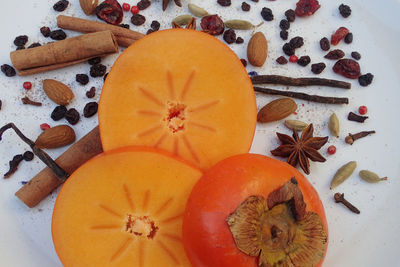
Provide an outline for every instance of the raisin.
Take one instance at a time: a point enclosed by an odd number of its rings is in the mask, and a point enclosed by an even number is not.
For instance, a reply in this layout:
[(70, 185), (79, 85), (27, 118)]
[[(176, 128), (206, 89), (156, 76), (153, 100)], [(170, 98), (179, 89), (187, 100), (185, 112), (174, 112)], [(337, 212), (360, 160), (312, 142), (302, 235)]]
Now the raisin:
[(116, 25), (120, 24), (123, 18), (123, 11), (121, 6), (118, 2), (117, 0), (106, 0), (96, 7), (95, 12), (98, 18), (110, 24)]
[(118, 26), (122, 27), (123, 28), (130, 29), (130, 26), (127, 24), (119, 24)]
[(66, 39), (67, 35), (66, 34), (63, 30), (59, 29), (60, 30), (55, 30), (50, 33), (50, 38), (54, 40), (62, 40)]
[(30, 49), (28, 48), (33, 48), (41, 46), (41, 44), (37, 42), (36, 42), (34, 43), (33, 43), (26, 48)]
[(250, 5), (245, 2), (242, 2), (241, 9), (244, 11), (249, 11), (251, 7)]
[(236, 44), (240, 44), (244, 43), (244, 39), (241, 37), (237, 37), (236, 41), (235, 42)]
[(280, 36), (282, 40), (287, 40), (288, 38), (288, 31), (284, 30), (280, 31)]
[(18, 168), (18, 166), (23, 159), (23, 155), (19, 154), (17, 156), (16, 154), (10, 162), (9, 160), (9, 170), (4, 174), (4, 178), (8, 178), (14, 173), (15, 173)]
[(230, 6), (231, 4), (231, 0), (217, 0), (217, 3), (222, 6)]
[(303, 38), (299, 36), (295, 36), (297, 37), (292, 38), (289, 43), (290, 43), (291, 46), (295, 49), (299, 48), (303, 46), (304, 42)]
[(89, 79), (88, 75), (84, 74), (76, 74), (76, 81), (82, 85), (86, 85), (89, 81)]
[(326, 57), (324, 58), (335, 60), (343, 58), (345, 55), (345, 54), (342, 50), (338, 49), (336, 49), (331, 51), (323, 57)]
[(221, 18), (217, 15), (207, 15), (209, 16), (204, 16), (201, 20), (201, 21), (200, 25), (203, 30), (211, 35), (219, 35), (223, 33), (224, 31), (224, 24)]
[(353, 39), (353, 35), (351, 32), (347, 34), (344, 39), (345, 43), (349, 44), (352, 43)]
[(69, 1), (65, 0), (61, 0), (57, 2), (53, 5), (53, 9), (58, 12), (62, 12), (63, 11), (68, 7)]
[(271, 9), (266, 7), (265, 7), (263, 8), (262, 9), (261, 14), (262, 18), (266, 21), (272, 21), (274, 17)]
[(17, 36), (14, 40), (13, 43), (17, 46), (23, 46), (27, 43), (28, 39), (28, 36), (26, 35), (19, 35), (21, 36)]
[(342, 16), (342, 17), (346, 18), (350, 16), (351, 14), (351, 9), (348, 5), (342, 4), (341, 4), (338, 9), (339, 9), (339, 11)]
[(51, 31), (49, 27), (44, 26), (40, 28), (40, 31), (43, 36), (47, 38), (48, 37), (50, 36)]
[(64, 106), (61, 105), (56, 107), (55, 108), (52, 112), (51, 114), (51, 118), (55, 121), (62, 120), (60, 119), (64, 118), (67, 111), (67, 108)]
[(138, 6), (139, 10), (143, 10), (147, 8), (151, 5), (151, 2), (148, 0), (142, 0), (137, 3), (137, 8)]
[(283, 30), (288, 30), (290, 28), (290, 24), (288, 20), (284, 19), (283, 18), (280, 22), (279, 27)]
[(326, 67), (325, 63), (321, 63), (323, 62), (319, 63), (316, 63), (311, 65), (311, 70), (314, 74), (318, 74), (322, 73), (322, 72)]
[(361, 59), (361, 54), (355, 51), (351, 53), (351, 55), (354, 59), (359, 60)]
[(298, 59), (297, 64), (304, 67), (308, 65), (311, 61), (310, 57), (308, 56), (302, 56)]
[(366, 86), (367, 86), (372, 83), (374, 77), (375, 76), (370, 73), (369, 73), (362, 75), (358, 77), (358, 80), (360, 85), (365, 87)]
[(236, 40), (236, 34), (234, 30), (233, 29), (229, 29), (225, 31), (223, 35), (223, 39), (224, 39), (226, 43), (231, 44), (235, 42)]
[(320, 7), (319, 2), (316, 0), (299, 0), (296, 4), (295, 14), (300, 17), (313, 15)]
[(292, 9), (288, 9), (290, 10), (285, 11), (285, 13), (284, 13), (286, 17), (289, 22), (294, 22), (295, 20), (295, 11)]
[(320, 42), (320, 46), (323, 51), (328, 51), (330, 48), (330, 43), (328, 39), (328, 38), (325, 37), (321, 39)]
[(285, 54), (289, 56), (294, 55), (295, 53), (295, 49), (289, 44), (291, 43), (285, 43), (282, 48)]
[(160, 28), (160, 23), (158, 21), (154, 20), (153, 20), (150, 27), (151, 27), (151, 29), (155, 30), (153, 31), (158, 31)]
[(15, 69), (11, 66), (7, 64), (3, 64), (2, 66), (1, 64), (1, 71), (8, 77), (12, 77), (16, 75), (16, 73)]
[(95, 95), (95, 89), (96, 91), (95, 87), (91, 87), (89, 91), (86, 92), (86, 97), (89, 98), (93, 98)]
[(333, 67), (333, 71), (336, 73), (348, 78), (353, 79), (357, 79), (360, 75), (360, 67), (358, 63), (354, 60), (350, 59), (341, 59), (337, 61)]
[(340, 27), (340, 28), (336, 30), (336, 31), (331, 37), (331, 44), (333, 45), (337, 45), (349, 32), (349, 30), (348, 29), (344, 27)]
[(101, 57), (94, 57), (96, 58), (89, 59), (88, 62), (91, 66), (92, 65), (99, 64), (101, 61)]
[(240, 60), (244, 67), (248, 66), (247, 65), (247, 63), (246, 59), (240, 59)]
[(146, 33), (146, 35), (150, 34), (154, 32), (156, 32), (152, 29), (148, 29)]
[(33, 160), (34, 156), (34, 154), (30, 151), (26, 151), (25, 153), (24, 151), (23, 158), (25, 161), (29, 161)]
[(107, 69), (105, 65), (101, 64), (94, 64), (96, 65), (92, 65), (90, 69), (90, 73), (91, 77), (101, 77), (105, 75)]
[(281, 56), (277, 58), (276, 61), (278, 64), (283, 65), (288, 63), (287, 59), (283, 56)]
[(98, 107), (98, 103), (96, 102), (90, 102), (85, 105), (83, 113), (84, 113), (84, 117), (88, 118), (91, 117), (97, 113)]
[(77, 124), (80, 119), (80, 117), (79, 112), (74, 108), (72, 108), (68, 110), (65, 115), (66, 120), (72, 125), (73, 125)]
[(16, 50), (22, 50), (26, 48), (23, 46), (17, 46)]
[(145, 23), (146, 19), (143, 15), (139, 14), (134, 14), (131, 18), (132, 25), (133, 24), (137, 26), (139, 26)]

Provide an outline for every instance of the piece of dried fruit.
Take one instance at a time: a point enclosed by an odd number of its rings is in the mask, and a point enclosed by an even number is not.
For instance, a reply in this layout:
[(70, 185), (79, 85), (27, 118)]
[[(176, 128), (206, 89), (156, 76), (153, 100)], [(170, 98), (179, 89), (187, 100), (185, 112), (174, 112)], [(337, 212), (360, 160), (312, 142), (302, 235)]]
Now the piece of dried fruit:
[(380, 178), (377, 174), (371, 171), (366, 170), (362, 170), (359, 172), (359, 176), (365, 181), (369, 183), (378, 183), (378, 182), (387, 180), (387, 177)]
[(337, 45), (341, 40), (345, 38), (345, 37), (349, 32), (349, 30), (348, 29), (344, 27), (339, 27), (333, 35), (332, 33), (331, 40), (331, 44), (333, 45)]
[(235, 42), (236, 40), (236, 34), (234, 30), (233, 29), (229, 29), (225, 31), (223, 35), (223, 39), (224, 39), (226, 43), (231, 44)]
[(268, 46), (267, 41), (263, 33), (259, 32), (256, 32), (251, 38), (248, 44), (247, 50), (247, 54), (248, 60), (253, 66), (260, 67), (265, 63), (268, 53)]
[(58, 30), (51, 31), (50, 36), (51, 39), (56, 40), (62, 40), (66, 39), (67, 35), (66, 34), (63, 30), (60, 29)]
[(30, 90), (32, 87), (32, 83), (28, 81), (23, 83), (23, 88), (27, 90)]
[(281, 30), (280, 32), (280, 36), (282, 40), (287, 40), (288, 38), (288, 31), (284, 30)]
[(225, 6), (230, 6), (231, 4), (231, 0), (217, 0), (217, 3), (222, 6), (227, 7)]
[(57, 2), (53, 5), (53, 9), (58, 12), (62, 12), (63, 11), (68, 7), (69, 3), (69, 1), (65, 0), (61, 0)]
[(55, 121), (62, 120), (60, 119), (64, 118), (67, 111), (67, 108), (65, 106), (59, 105), (61, 106), (58, 106), (53, 110), (51, 114), (51, 118)]
[(353, 79), (357, 79), (361, 75), (360, 71), (360, 67), (358, 63), (355, 61), (351, 59), (339, 59), (341, 60), (337, 61), (333, 67), (333, 71), (336, 73), (348, 78)]
[(148, 0), (141, 0), (137, 3), (137, 8), (138, 6), (139, 10), (144, 10), (148, 8), (151, 4), (152, 3)]
[(133, 15), (136, 14), (138, 14), (140, 10), (139, 9), (137, 6), (132, 6), (130, 10)]
[(96, 7), (95, 11), (98, 18), (110, 24), (116, 25), (120, 24), (123, 18), (123, 11), (121, 5), (115, 0), (106, 0)]
[(101, 64), (94, 64), (96, 65), (92, 65), (90, 69), (90, 73), (91, 77), (101, 77), (105, 75), (107, 69), (105, 65)]
[(282, 48), (283, 52), (288, 56), (291, 56), (295, 54), (295, 48), (290, 45), (290, 43), (285, 43)]
[(324, 56), (324, 58), (330, 59), (333, 60), (337, 60), (342, 58), (346, 55), (345, 54), (342, 50), (338, 49), (336, 49), (329, 52), (329, 53)]
[(208, 33), (211, 35), (219, 35), (223, 33), (224, 31), (224, 24), (221, 18), (217, 15), (207, 15), (209, 16), (204, 16), (201, 20), (201, 21), (200, 25), (204, 32)]
[(349, 44), (352, 43), (353, 39), (353, 33), (349, 32), (345, 37), (344, 39), (345, 43)]
[(330, 145), (332, 146), (329, 146), (327, 150), (328, 154), (332, 155), (336, 153), (336, 147), (334, 145)]
[(304, 67), (308, 65), (311, 61), (310, 57), (308, 56), (302, 56), (297, 60), (297, 64)]
[(86, 97), (91, 98), (93, 98), (95, 95), (95, 91), (96, 91), (95, 87), (91, 87), (89, 91), (86, 92)]
[(274, 100), (269, 103), (266, 105), (258, 112), (257, 117), (257, 121), (263, 123), (281, 120), (281, 119), (285, 118), (297, 110), (297, 104), (290, 98), (280, 98), (275, 100)]
[(323, 37), (320, 41), (320, 46), (323, 51), (328, 51), (330, 48), (330, 43), (328, 39), (329, 38)]
[(43, 124), (40, 124), (40, 128), (43, 132), (44, 131), (48, 129), (51, 128), (49, 124), (45, 123), (41, 123)]
[(98, 103), (96, 102), (90, 102), (85, 105), (83, 113), (84, 113), (84, 117), (88, 118), (91, 117), (97, 113), (98, 107)]
[(370, 73), (369, 73), (362, 75), (358, 77), (358, 80), (360, 85), (365, 87), (366, 86), (367, 86), (372, 83), (374, 77), (375, 76)]
[(41, 133), (38, 137), (35, 142), (35, 145), (40, 148), (57, 148), (65, 146), (70, 144), (74, 142), (76, 138), (75, 132), (74, 131), (70, 126), (66, 125), (60, 125), (53, 127)]
[(311, 65), (311, 70), (314, 74), (318, 74), (322, 73), (322, 72), (326, 67), (325, 63), (321, 62), (320, 63), (316, 63)]
[(154, 20), (153, 20), (150, 26), (152, 30), (157, 31), (159, 30), (161, 25), (160, 24), (158, 21)]
[(74, 95), (70, 88), (64, 84), (58, 81), (51, 79), (46, 79), (44, 80), (43, 81), (43, 89), (48, 97), (54, 102), (60, 105), (64, 105), (65, 106), (69, 104), (74, 98)]
[(48, 37), (50, 36), (51, 31), (49, 27), (44, 26), (40, 28), (40, 31), (43, 36), (47, 38)]
[(334, 189), (335, 188), (341, 184), (351, 176), (357, 165), (356, 161), (351, 161), (349, 162), (338, 169), (333, 178), (331, 182), (330, 189)]
[(80, 119), (80, 115), (78, 111), (74, 108), (70, 108), (65, 114), (65, 119), (72, 125), (74, 125), (78, 123)]
[(339, 9), (339, 11), (342, 16), (342, 17), (346, 18), (350, 16), (351, 14), (351, 9), (348, 5), (342, 4), (341, 4), (338, 9)]
[(283, 56), (281, 56), (277, 58), (276, 61), (278, 64), (283, 65), (288, 63), (288, 60)]
[(80, 4), (81, 7), (85, 14), (89, 16), (89, 15), (93, 14), (95, 10), (98, 5), (98, 0), (79, 0)]
[(17, 171), (18, 167), (18, 166), (23, 160), (23, 155), (19, 154), (17, 156), (16, 154), (10, 162), (9, 160), (9, 170), (5, 173), (3, 177), (6, 179), (7, 178), (8, 178)]
[(296, 49), (302, 47), (304, 43), (304, 39), (302, 37), (298, 36), (294, 37), (289, 41), (289, 43), (294, 49)]
[(146, 19), (143, 15), (139, 14), (134, 14), (133, 16), (132, 14), (131, 20), (132, 24), (136, 25), (134, 26), (139, 26), (145, 23)]
[(76, 81), (82, 85), (84, 85), (88, 84), (89, 80), (89, 78), (87, 74), (76, 74)]
[(244, 43), (244, 39), (241, 37), (237, 37), (236, 41), (235, 42), (236, 44), (240, 44)]
[(249, 11), (250, 11), (251, 6), (245, 2), (242, 2), (241, 7), (242, 10), (246, 12)]
[(296, 4), (295, 14), (300, 17), (309, 16), (313, 15), (320, 7), (319, 2), (316, 0), (299, 0)]
[(292, 55), (289, 57), (289, 61), (292, 63), (296, 63), (298, 61), (298, 57), (296, 55)]
[(29, 151), (26, 151), (25, 153), (24, 151), (23, 158), (25, 161), (29, 161), (33, 160), (34, 156), (33, 152)]
[(280, 22), (279, 26), (281, 29), (282, 30), (288, 30), (290, 28), (290, 24), (288, 20), (284, 19), (283, 18)]
[(261, 14), (262, 18), (266, 21), (272, 21), (274, 17), (271, 9), (266, 7), (265, 7), (263, 8), (262, 9)]
[(334, 137), (339, 137), (340, 133), (340, 127), (338, 118), (336, 114), (334, 112), (330, 117), (328, 125), (328, 127), (330, 131), (331, 135), (336, 136)]
[(292, 130), (301, 131), (308, 127), (308, 124), (304, 122), (297, 120), (285, 120), (284, 124), (285, 124), (286, 127)]
[(359, 114), (364, 115), (366, 114), (368, 110), (367, 107), (368, 106), (366, 106), (362, 105), (364, 106), (360, 106), (358, 110)]
[(286, 17), (289, 22), (294, 22), (295, 20), (295, 11), (292, 9), (288, 9), (290, 10), (286, 10), (284, 14), (285, 14)]
[(2, 66), (1, 64), (1, 71), (8, 77), (12, 77), (16, 75), (16, 73), (15, 69), (11, 66), (7, 64), (3, 64)]
[(17, 36), (14, 40), (13, 42), (17, 47), (21, 46), (24, 46), (28, 41), (28, 36), (26, 35), (19, 35), (21, 36)]
[(94, 57), (96, 58), (89, 59), (88, 62), (91, 66), (92, 65), (99, 64), (101, 61), (101, 57)]
[(359, 60), (361, 59), (361, 54), (355, 51), (351, 52), (351, 55), (354, 59)]

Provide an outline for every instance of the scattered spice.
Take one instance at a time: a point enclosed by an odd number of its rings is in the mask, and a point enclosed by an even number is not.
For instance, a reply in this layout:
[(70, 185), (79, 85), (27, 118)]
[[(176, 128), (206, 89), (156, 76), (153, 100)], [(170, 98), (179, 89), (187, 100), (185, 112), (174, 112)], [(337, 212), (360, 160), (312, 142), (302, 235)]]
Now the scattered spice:
[(66, 39), (67, 35), (66, 34), (63, 30), (60, 29), (58, 30), (51, 31), (50, 36), (51, 39), (56, 40), (62, 40)]
[(13, 42), (15, 46), (19, 47), (20, 46), (24, 46), (28, 41), (28, 36), (26, 35), (19, 35), (21, 36), (17, 36), (14, 40)]
[(348, 120), (362, 123), (367, 119), (368, 119), (368, 116), (361, 116), (356, 114), (352, 112), (349, 112), (348, 116)]
[(88, 84), (89, 80), (89, 76), (85, 74), (76, 74), (76, 81), (82, 85), (84, 85)]
[(310, 57), (308, 56), (302, 56), (298, 59), (297, 64), (304, 67), (308, 65), (311, 61)]
[(311, 71), (315, 74), (319, 74), (323, 72), (323, 71), (326, 67), (325, 63), (321, 62), (320, 63), (316, 63), (311, 65)]
[(240, 44), (244, 43), (244, 39), (241, 37), (237, 37), (236, 41), (235, 42), (236, 44)]
[(137, 3), (137, 8), (138, 6), (139, 10), (144, 10), (148, 8), (151, 4), (152, 3), (148, 0), (141, 0)]
[(225, 31), (223, 35), (223, 39), (224, 39), (226, 43), (231, 44), (235, 42), (236, 40), (236, 34), (234, 30), (233, 29), (229, 29)]
[(282, 40), (287, 40), (288, 38), (288, 31), (284, 30), (281, 30), (280, 32), (280, 36)]
[(37, 102), (30, 99), (26, 96), (21, 99), (23, 104), (28, 105), (38, 106), (42, 106), (42, 103), (41, 102)]
[(352, 79), (356, 79), (361, 76), (360, 71), (360, 67), (358, 63), (352, 59), (341, 59), (337, 61), (333, 67), (333, 71), (336, 73), (348, 78)]
[(96, 58), (89, 59), (88, 62), (91, 66), (92, 65), (99, 64), (101, 61), (101, 57), (94, 57)]
[(208, 12), (202, 8), (194, 4), (190, 3), (188, 5), (188, 9), (190, 13), (197, 17), (201, 17), (200, 18), (208, 15)]
[(285, 120), (284, 124), (285, 124), (286, 127), (292, 130), (298, 131), (302, 131), (309, 126), (308, 125), (308, 124), (304, 122), (297, 120)]
[(24, 151), (23, 158), (25, 161), (29, 161), (33, 160), (34, 156), (33, 152), (29, 151), (26, 151), (25, 153)]
[(350, 16), (351, 14), (351, 9), (348, 5), (342, 4), (341, 4), (338, 9), (339, 9), (339, 11), (342, 16), (342, 17), (346, 18)]
[(51, 114), (51, 118), (55, 121), (62, 120), (60, 119), (64, 118), (67, 111), (67, 108), (65, 106), (61, 105), (58, 106), (54, 108), (56, 109), (53, 110)]
[(40, 125), (40, 129), (43, 131), (47, 130), (47, 129), (51, 128), (49, 124), (45, 123), (43, 123)]
[(92, 65), (90, 69), (90, 73), (91, 77), (101, 77), (105, 75), (107, 69), (105, 65), (101, 64), (94, 64), (96, 65)]
[(358, 110), (358, 111), (361, 115), (365, 115), (366, 114), (368, 110), (366, 106), (360, 106)]
[(225, 6), (230, 6), (231, 4), (231, 0), (217, 0), (217, 3), (222, 6), (227, 7)]
[(224, 24), (221, 18), (217, 15), (207, 15), (209, 16), (204, 16), (201, 20), (201, 21), (200, 25), (204, 32), (208, 33), (211, 35), (219, 35), (223, 33), (224, 29)]
[(339, 137), (340, 133), (340, 129), (339, 120), (336, 114), (334, 112), (330, 117), (328, 125), (328, 127), (332, 136)]
[(23, 155), (19, 154), (17, 156), (16, 154), (10, 162), (9, 160), (9, 170), (5, 173), (3, 177), (6, 179), (7, 178), (8, 178), (17, 171), (19, 165), (23, 160)]
[(346, 44), (348, 44), (352, 43), (353, 39), (353, 33), (349, 32), (345, 37), (344, 40)]
[(297, 36), (293, 38), (292, 38), (289, 43), (294, 49), (296, 49), (302, 47), (304, 43), (304, 39), (302, 37), (298, 36)]
[(357, 165), (356, 161), (350, 161), (338, 169), (333, 178), (330, 185), (330, 189), (334, 189), (335, 188), (341, 184), (351, 176), (351, 175), (354, 171)]
[(337, 203), (341, 203), (346, 206), (349, 210), (353, 212), (353, 213), (360, 214), (360, 211), (353, 205), (344, 198), (344, 193), (335, 193), (334, 198), (335, 202)]
[(123, 18), (123, 11), (121, 6), (118, 2), (117, 0), (106, 0), (96, 7), (95, 12), (98, 18), (104, 21), (109, 24), (116, 25), (120, 24)]
[(352, 145), (354, 142), (355, 141), (361, 138), (368, 136), (368, 135), (376, 133), (373, 129), (372, 131), (364, 131), (354, 134), (349, 133), (349, 134), (350, 135), (346, 136), (345, 141), (346, 143)]
[(290, 28), (290, 24), (288, 20), (284, 19), (283, 18), (280, 22), (279, 27), (283, 30), (288, 30)]
[(271, 9), (266, 7), (263, 7), (261, 13), (262, 18), (266, 21), (272, 21), (274, 17)]
[(295, 48), (290, 45), (290, 43), (285, 43), (282, 48), (283, 52), (288, 56), (291, 56), (295, 54)]
[(16, 75), (16, 73), (15, 69), (11, 66), (7, 64), (3, 64), (2, 66), (1, 64), (1, 71), (8, 77), (12, 77)]
[(327, 150), (328, 154), (332, 155), (336, 153), (336, 147), (334, 145), (330, 145), (332, 146), (329, 146)]
[(86, 104), (83, 111), (84, 117), (87, 118), (91, 117), (97, 113), (98, 107), (98, 103), (96, 102), (90, 102)]
[(133, 23), (135, 26), (139, 26), (145, 23), (146, 19), (143, 15), (139, 14), (133, 14), (131, 18), (132, 25)]
[(345, 38), (345, 37), (349, 32), (349, 30), (348, 29), (344, 27), (339, 27), (333, 35), (332, 33), (331, 40), (331, 44), (333, 45), (337, 45), (341, 40)]
[(361, 54), (355, 51), (350, 53), (352, 54), (351, 55), (354, 59), (359, 60), (361, 59)]
[(358, 77), (358, 80), (360, 85), (365, 87), (366, 86), (367, 86), (372, 83), (374, 77), (375, 76), (370, 73), (369, 73), (362, 75)]
[(34, 42), (36, 43), (33, 43), (26, 48), (28, 49), (33, 48), (41, 46), (42, 45), (38, 42)]
[(381, 181), (386, 181), (387, 179), (387, 177), (380, 178), (377, 174), (371, 171), (366, 170), (362, 170), (359, 172), (359, 176), (365, 181), (369, 183), (377, 183)]
[(309, 16), (313, 15), (320, 7), (319, 2), (316, 0), (299, 0), (296, 4), (295, 14), (300, 17)]
[(65, 113), (65, 117), (68, 122), (72, 125), (73, 125), (77, 124), (80, 119), (80, 117), (79, 113), (75, 108), (71, 108)]
[(329, 52), (329, 53), (324, 56), (324, 58), (330, 59), (333, 60), (337, 60), (342, 58), (346, 55), (345, 54), (342, 50), (338, 49), (336, 49)]
[(23, 88), (27, 90), (30, 90), (32, 87), (32, 83), (28, 81), (23, 83)]
[(277, 58), (276, 61), (278, 64), (283, 65), (288, 63), (288, 60), (283, 56), (281, 56)]
[(160, 24), (157, 20), (153, 20), (150, 26), (152, 30), (157, 31), (160, 29)]
[(285, 11), (285, 13), (284, 13), (286, 17), (289, 22), (294, 22), (295, 20), (295, 11), (292, 9), (288, 9), (290, 10)]
[(298, 61), (298, 57), (296, 55), (292, 55), (289, 57), (289, 61), (292, 63), (296, 63)]
[(95, 87), (91, 87), (89, 91), (86, 92), (86, 97), (91, 98), (93, 98), (95, 95), (95, 91), (96, 91)]
[(241, 7), (242, 10), (246, 12), (249, 11), (250, 11), (251, 6), (245, 2), (242, 2)]
[(62, 12), (63, 11), (68, 7), (69, 1), (65, 0), (61, 0), (57, 2), (53, 5), (53, 9), (58, 12)]
[(244, 67), (248, 66), (247, 65), (247, 60), (242, 58), (241, 60), (240, 58), (240, 60)]
[(329, 38), (323, 37), (320, 41), (320, 46), (323, 51), (328, 51), (330, 48), (330, 43), (328, 39)]

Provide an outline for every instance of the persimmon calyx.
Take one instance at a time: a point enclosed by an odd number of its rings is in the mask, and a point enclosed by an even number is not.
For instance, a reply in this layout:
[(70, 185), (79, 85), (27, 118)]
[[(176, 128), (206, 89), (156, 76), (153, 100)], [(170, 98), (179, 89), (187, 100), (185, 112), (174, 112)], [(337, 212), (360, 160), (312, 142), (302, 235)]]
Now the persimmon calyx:
[[(306, 212), (301, 216), (301, 220), (296, 219), (295, 209), (291, 207), (296, 205), (296, 201), (303, 201), (297, 204), (305, 209), (305, 204), (301, 192), (294, 180), (288, 182), (279, 189), (270, 194), (277, 194), (285, 197), (288, 200), (282, 201), (276, 201), (272, 207), (269, 207), (270, 201), (261, 196), (251, 196), (241, 203), (237, 209), (226, 219), (238, 249), (250, 256), (258, 257), (259, 266), (267, 267), (271, 266), (314, 266), (323, 258), (325, 250), (325, 245), (327, 241), (327, 235), (321, 219), (319, 215), (313, 212)], [(299, 196), (288, 198), (293, 190), (300, 191), (301, 199)], [(294, 196), (299, 193), (292, 192)], [(281, 188), (283, 192), (278, 193)]]

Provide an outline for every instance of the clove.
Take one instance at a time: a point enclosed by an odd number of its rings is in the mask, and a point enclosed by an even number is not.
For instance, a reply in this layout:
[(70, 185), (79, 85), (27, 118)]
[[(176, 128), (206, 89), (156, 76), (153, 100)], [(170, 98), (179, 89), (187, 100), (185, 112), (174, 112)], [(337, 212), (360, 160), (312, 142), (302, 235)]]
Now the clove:
[(367, 119), (368, 119), (368, 116), (361, 116), (356, 114), (352, 112), (349, 112), (348, 116), (348, 120), (362, 123)]
[(349, 134), (350, 135), (346, 136), (345, 141), (346, 143), (351, 145), (358, 139), (368, 136), (368, 135), (376, 133), (373, 129), (372, 131), (364, 131), (354, 134), (349, 133)]
[(351, 211), (357, 214), (361, 214), (360, 213), (359, 209), (358, 209), (344, 198), (344, 193), (335, 193), (334, 198), (335, 202), (337, 203), (341, 203), (345, 206)]
[(42, 103), (34, 101), (30, 99), (26, 96), (21, 99), (23, 104), (37, 106), (42, 106)]

